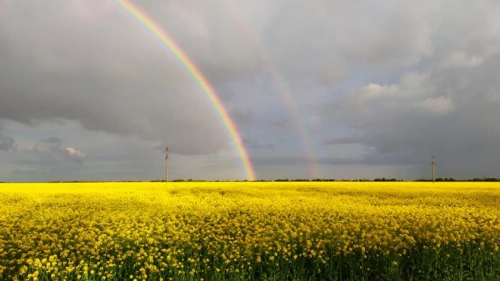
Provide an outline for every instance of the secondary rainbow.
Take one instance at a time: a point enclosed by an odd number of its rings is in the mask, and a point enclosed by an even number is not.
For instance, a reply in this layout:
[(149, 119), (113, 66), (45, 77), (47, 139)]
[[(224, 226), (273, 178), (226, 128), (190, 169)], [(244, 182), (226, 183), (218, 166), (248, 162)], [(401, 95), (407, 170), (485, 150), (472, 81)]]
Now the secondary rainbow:
[(317, 157), (309, 137), (309, 133), (303, 121), (304, 119), (293, 96), (293, 92), (276, 65), (273, 60), (272, 57), (258, 33), (251, 28), (251, 27), (235, 8), (231, 0), (223, 1), (233, 18), (240, 28), (247, 36), (251, 40), (252, 46), (259, 54), (264, 65), (268, 70), (271, 77), (274, 81), (288, 111), (296, 131), (298, 135), (298, 139), (304, 151), (309, 170), (309, 174), (312, 179), (321, 178), (321, 170), (317, 163)]
[(208, 98), (216, 110), (228, 132), (240, 157), (244, 169), (247, 177), (250, 180), (255, 180), (256, 178), (255, 172), (250, 160), (246, 149), (243, 143), (236, 126), (225, 109), (220, 99), (211, 85), (198, 68), (189, 58), (184, 52), (164, 30), (157, 24), (145, 13), (128, 0), (113, 0), (118, 4), (135, 18), (159, 39), (174, 55), (191, 76), (194, 78), (198, 85)]

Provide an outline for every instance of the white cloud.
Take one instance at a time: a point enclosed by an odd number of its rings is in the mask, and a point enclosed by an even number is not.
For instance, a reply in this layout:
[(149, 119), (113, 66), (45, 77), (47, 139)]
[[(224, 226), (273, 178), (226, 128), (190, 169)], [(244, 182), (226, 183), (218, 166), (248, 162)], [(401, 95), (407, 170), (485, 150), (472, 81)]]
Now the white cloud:
[(454, 107), (452, 103), (451, 98), (447, 97), (439, 96), (441, 97), (429, 98), (422, 101), (417, 101), (413, 103), (414, 107), (422, 112), (426, 114), (430, 114), (434, 116), (443, 116), (448, 114), (454, 110)]
[(380, 99), (394, 98), (398, 98), (400, 91), (399, 87), (396, 85), (383, 86), (375, 83), (370, 83), (362, 87), (352, 90), (349, 94), (349, 101), (353, 109), (360, 110), (365, 108), (369, 102), (374, 101)]
[(381, 85), (376, 83), (368, 83), (367, 85), (353, 89), (349, 92), (347, 101), (351, 109), (358, 111), (367, 110), (398, 110), (407, 109), (413, 105), (420, 104), (424, 107), (431, 107), (428, 104), (432, 102), (432, 97), (436, 94), (436, 90), (428, 80), (429, 78), (427, 74), (410, 72), (402, 76), (398, 84)]
[[(70, 161), (82, 165), (85, 158), (85, 154), (71, 146), (63, 146), (61, 142), (57, 143), (49, 143), (48, 142), (49, 146), (48, 150), (43, 147), (43, 143), (41, 143), (41, 146), (38, 146), (37, 149), (39, 153), (42, 153), (43, 157), (48, 157), (52, 158), (55, 162)], [(53, 156), (48, 154), (53, 153)]]
[(469, 55), (463, 52), (454, 52), (450, 54), (443, 60), (442, 65), (444, 67), (476, 67), (480, 65), (484, 62), (484, 57)]
[(72, 157), (78, 158), (82, 158), (86, 155), (81, 152), (71, 147), (68, 147), (64, 148), (68, 154), (69, 155)]

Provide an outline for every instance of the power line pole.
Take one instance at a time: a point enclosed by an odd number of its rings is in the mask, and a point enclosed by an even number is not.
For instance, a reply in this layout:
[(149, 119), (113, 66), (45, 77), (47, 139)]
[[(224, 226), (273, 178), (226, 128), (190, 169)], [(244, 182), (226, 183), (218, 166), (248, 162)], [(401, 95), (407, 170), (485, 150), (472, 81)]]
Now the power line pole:
[(431, 158), (432, 175), (432, 181), (434, 184), (435, 180), (435, 158), (433, 155)]
[(166, 162), (165, 177), (165, 181), (168, 182), (168, 161), (169, 157), (168, 153), (169, 149), (170, 148), (166, 147), (166, 156), (165, 158)]

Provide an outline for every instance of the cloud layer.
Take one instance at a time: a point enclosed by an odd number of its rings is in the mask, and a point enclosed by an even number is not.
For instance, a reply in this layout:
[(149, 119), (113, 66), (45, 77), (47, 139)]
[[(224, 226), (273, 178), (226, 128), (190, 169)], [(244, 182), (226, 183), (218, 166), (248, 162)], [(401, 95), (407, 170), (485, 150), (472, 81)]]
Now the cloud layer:
[[(500, 20), (497, 15), (499, 4), (494, 1), (422, 1), (404, 4), (394, 0), (345, 2), (341, 1), (210, 1), (148, 1), (134, 2), (171, 35), (212, 84), (239, 129), (260, 178), (309, 178), (311, 169), (319, 169), (322, 176), (339, 178), (376, 176), (413, 178), (427, 176), (430, 156), (436, 155), (441, 176), (455, 177), (500, 176), (494, 168), (500, 155), (496, 147), (500, 140), (499, 111), (500, 89)], [(163, 176), (163, 148), (168, 145), (178, 162), (172, 172), (175, 177), (241, 179), (244, 175), (232, 142), (220, 117), (204, 93), (171, 52), (155, 36), (114, 1), (57, 0), (42, 4), (31, 1), (0, 0), (0, 163), (1, 177), (7, 180), (41, 180), (64, 178), (115, 179), (146, 179)], [(317, 167), (306, 167), (315, 161)]]

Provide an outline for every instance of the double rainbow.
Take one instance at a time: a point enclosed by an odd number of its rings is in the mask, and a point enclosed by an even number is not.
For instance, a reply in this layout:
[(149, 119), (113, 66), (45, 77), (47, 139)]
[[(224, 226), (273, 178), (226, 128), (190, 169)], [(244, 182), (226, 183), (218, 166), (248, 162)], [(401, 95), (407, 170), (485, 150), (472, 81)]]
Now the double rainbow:
[(198, 68), (168, 34), (145, 13), (128, 0), (115, 0), (119, 5), (134, 17), (159, 39), (175, 56), (182, 65), (195, 80), (205, 95), (206, 95), (220, 117), (230, 136), (239, 155), (248, 180), (255, 180), (256, 178), (255, 172), (250, 160), (246, 149), (243, 143), (236, 126), (224, 107), (220, 99), (211, 85)]

